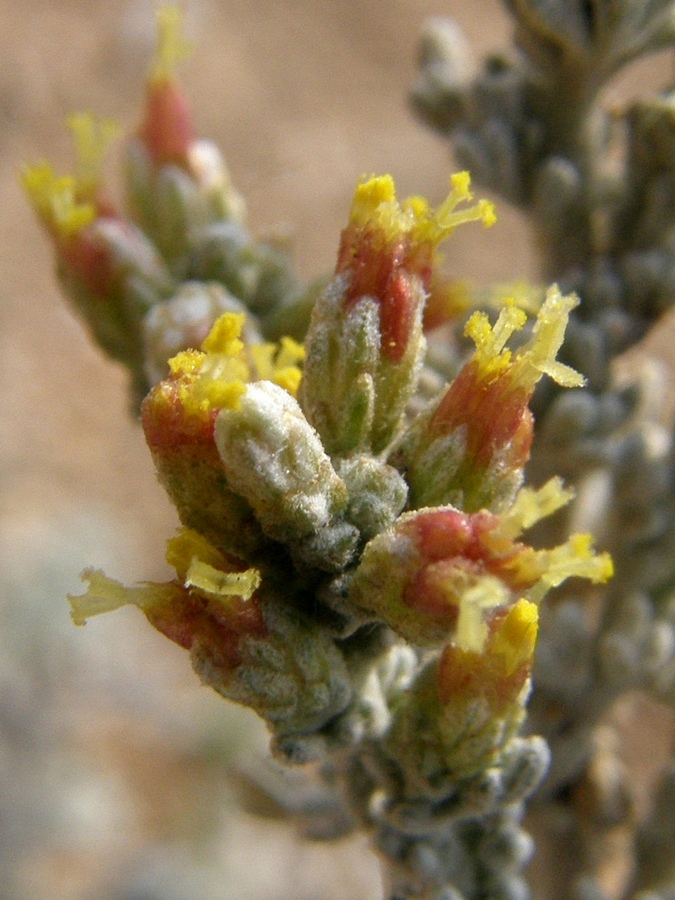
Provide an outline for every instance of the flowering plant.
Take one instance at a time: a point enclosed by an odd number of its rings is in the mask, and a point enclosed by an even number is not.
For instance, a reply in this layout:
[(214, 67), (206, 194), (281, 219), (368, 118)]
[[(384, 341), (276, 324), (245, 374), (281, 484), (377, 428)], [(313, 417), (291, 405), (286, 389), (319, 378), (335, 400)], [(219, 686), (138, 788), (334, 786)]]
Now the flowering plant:
[[(302, 285), (283, 253), (252, 237), (218, 149), (195, 136), (190, 111), (174, 70), (184, 52), (179, 9), (160, 6), (158, 50), (147, 82), (144, 120), (127, 146), (128, 214), (119, 212), (103, 184), (101, 161), (113, 127), (84, 115), (70, 120), (79, 161), (74, 176), (58, 177), (47, 163), (25, 169), (24, 186), (54, 245), (61, 283), (104, 351), (127, 366), (158, 477), (177, 510), (182, 527), (166, 546), (173, 580), (126, 587), (94, 569), (86, 570), (87, 592), (70, 598), (75, 624), (130, 603), (140, 609), (153, 626), (187, 651), (201, 680), (225, 697), (254, 709), (269, 726), (273, 752), (285, 763), (319, 762), (329, 776), (343, 819), (368, 830), (384, 861), (389, 897), (523, 897), (522, 869), (530, 849), (520, 825), (524, 804), (545, 775), (550, 755), (545, 740), (522, 734), (536, 653), (540, 606), (548, 591), (573, 578), (604, 585), (614, 571), (608, 552), (596, 553), (586, 532), (542, 542), (547, 520), (572, 502), (575, 492), (550, 472), (535, 489), (524, 481), (533, 446), (536, 397), (587, 396), (573, 353), (558, 359), (568, 326), (577, 335), (579, 298), (566, 284), (501, 300), (492, 314), (474, 309), (462, 324), (469, 350), (457, 343), (451, 372), (439, 373), (424, 358), (435, 327), (457, 325), (463, 314), (444, 303), (452, 293), (438, 265), (437, 246), (465, 223), (496, 221), (491, 202), (474, 202), (467, 171), (453, 174), (448, 196), (435, 210), (419, 196), (399, 201), (391, 176), (365, 177), (357, 185), (332, 276), (319, 285)], [(417, 100), (430, 118), (442, 118), (437, 69), (430, 68)], [(512, 3), (523, 36), (544, 29), (545, 9)], [(450, 65), (452, 47), (436, 34), (428, 39), (428, 57)]]

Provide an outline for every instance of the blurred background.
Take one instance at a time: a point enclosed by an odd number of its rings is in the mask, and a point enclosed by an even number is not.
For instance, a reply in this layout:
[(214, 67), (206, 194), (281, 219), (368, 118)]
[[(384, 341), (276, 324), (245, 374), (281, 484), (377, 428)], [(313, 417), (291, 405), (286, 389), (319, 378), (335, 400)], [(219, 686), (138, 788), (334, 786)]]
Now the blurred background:
[[(133, 129), (138, 118), (145, 74), (155, 41), (152, 0), (24, 0), (0, 3), (0, 664), (0, 898), (11, 900), (373, 900), (380, 895), (378, 867), (359, 838), (328, 846), (304, 842), (290, 829), (240, 810), (232, 770), (265, 749), (265, 735), (254, 716), (230, 706), (199, 686), (185, 654), (153, 631), (136, 610), (123, 610), (77, 629), (70, 622), (65, 594), (80, 592), (79, 572), (90, 564), (123, 581), (166, 578), (162, 548), (178, 522), (157, 482), (139, 428), (128, 412), (126, 375), (93, 348), (57, 292), (50, 249), (20, 190), (17, 176), (22, 161), (53, 160), (58, 171), (68, 171), (72, 161), (64, 120), (71, 111), (90, 110)], [(446, 193), (450, 164), (449, 149), (412, 119), (405, 97), (414, 78), (417, 37), (426, 16), (443, 13), (459, 20), (480, 56), (508, 42), (509, 22), (496, 0), (286, 0), (186, 0), (188, 35), (196, 50), (181, 70), (201, 134), (215, 139), (225, 152), (234, 182), (248, 201), (250, 226), (257, 232), (286, 236), (301, 275), (314, 276), (330, 270), (356, 181), (362, 174), (392, 172), (402, 195), (421, 192), (437, 203)], [(500, 203), (497, 229), (461, 229), (446, 252), (457, 274), (481, 283), (533, 276), (535, 264), (524, 223)], [(663, 60), (634, 72), (616, 91), (641, 91), (664, 66)], [(672, 329), (650, 340), (653, 351), (666, 358)]]

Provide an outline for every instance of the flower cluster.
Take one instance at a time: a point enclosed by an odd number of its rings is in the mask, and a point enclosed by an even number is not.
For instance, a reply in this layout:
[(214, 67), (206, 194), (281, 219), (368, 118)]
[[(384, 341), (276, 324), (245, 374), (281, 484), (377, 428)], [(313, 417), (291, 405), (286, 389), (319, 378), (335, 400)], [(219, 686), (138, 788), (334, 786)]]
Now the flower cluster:
[[(603, 581), (612, 573), (608, 557), (593, 554), (588, 537), (575, 536), (559, 547), (538, 550), (521, 541), (524, 531), (571, 499), (555, 478), (539, 490), (517, 489), (533, 431), (527, 403), (542, 373), (571, 386), (580, 376), (555, 360), (573, 300), (552, 289), (537, 314), (529, 340), (512, 353), (506, 343), (525, 324), (526, 314), (508, 302), (494, 324), (478, 313), (466, 325), (477, 347), (458, 375), (425, 412), (408, 422), (405, 408), (415, 389), (424, 351), (422, 315), (436, 244), (464, 220), (492, 221), (491, 206), (457, 207), (470, 198), (467, 175), (454, 176), (449, 197), (435, 212), (417, 198), (398, 203), (390, 177), (365, 179), (357, 187), (348, 225), (342, 235), (335, 274), (314, 307), (305, 347), (288, 338), (278, 346), (245, 336), (243, 314), (228, 312), (219, 317), (199, 349), (186, 349), (169, 360), (169, 375), (152, 389), (142, 405), (142, 425), (160, 477), (188, 530), (168, 551), (179, 578), (170, 584), (128, 589), (127, 602), (140, 606), (153, 624), (190, 651), (203, 679), (218, 690), (261, 711), (283, 738), (333, 728), (358, 692), (347, 649), (356, 636), (382, 626), (413, 646), (435, 649), (434, 663), (422, 668), (392, 720), (390, 743), (409, 730), (409, 710), (446, 710), (437, 722), (442, 740), (445, 717), (456, 722), (456, 705), (483, 697), (495, 721), (522, 719), (522, 695), (532, 661), (538, 604), (547, 589), (573, 575)], [(89, 572), (90, 591), (73, 601), (77, 621), (123, 601), (125, 588)], [(275, 695), (280, 666), (293, 685), (294, 701), (282, 723)], [(500, 739), (485, 737), (495, 753), (508, 732), (499, 727)], [(427, 681), (434, 683), (432, 706)], [(297, 639), (284, 639), (290, 627)], [(326, 699), (318, 710), (316, 694)]]
[[(182, 528), (166, 549), (174, 580), (126, 587), (95, 570), (86, 571), (87, 592), (70, 600), (75, 623), (126, 604), (139, 607), (153, 626), (189, 652), (198, 676), (222, 695), (255, 710), (268, 722), (277, 754), (299, 762), (336, 749), (336, 764), (356, 807), (370, 825), (403, 802), (474, 783), (488, 769), (516, 756), (510, 747), (525, 713), (541, 601), (548, 589), (573, 576), (603, 583), (613, 572), (609, 556), (594, 552), (588, 535), (575, 535), (557, 547), (543, 548), (526, 543), (528, 529), (566, 504), (573, 495), (555, 477), (536, 490), (522, 485), (535, 425), (528, 403), (542, 375), (574, 389), (584, 378), (556, 359), (576, 299), (552, 287), (530, 318), (514, 298), (505, 300), (494, 318), (476, 311), (464, 329), (475, 346), (458, 373), (420, 412), (419, 383), (425, 356), (425, 307), (436, 288), (437, 247), (461, 224), (496, 220), (491, 203), (473, 200), (468, 172), (454, 174), (447, 198), (435, 209), (417, 196), (400, 202), (390, 175), (360, 180), (338, 247), (336, 269), (321, 291), (303, 290), (274, 250), (254, 240), (242, 224), (243, 209), (215, 147), (195, 137), (189, 109), (173, 70), (185, 50), (176, 8), (161, 8), (159, 48), (148, 79), (144, 119), (127, 147), (130, 219), (117, 212), (102, 187), (101, 160), (112, 128), (85, 116), (72, 121), (80, 159), (75, 176), (59, 177), (45, 164), (24, 171), (25, 187), (55, 246), (61, 280), (103, 348), (130, 367), (141, 402), (141, 423), (160, 481), (176, 508)], [(357, 775), (378, 753), (387, 776)], [(304, 345), (277, 332), (284, 321), (306, 335)], [(438, 320), (449, 294), (440, 291), (428, 322)]]

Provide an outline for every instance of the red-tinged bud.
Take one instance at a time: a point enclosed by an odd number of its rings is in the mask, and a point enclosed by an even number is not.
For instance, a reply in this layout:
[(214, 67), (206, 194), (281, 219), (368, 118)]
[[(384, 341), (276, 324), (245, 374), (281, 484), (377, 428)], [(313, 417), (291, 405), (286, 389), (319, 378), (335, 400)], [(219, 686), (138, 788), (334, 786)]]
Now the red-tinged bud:
[(205, 536), (214, 546), (246, 559), (254, 557), (264, 542), (263, 535), (249, 503), (229, 486), (226, 469), (216, 444), (214, 433), (216, 419), (222, 411), (238, 409), (249, 381), (259, 377), (274, 381), (288, 391), (297, 390), (301, 374), (297, 364), (303, 356), (302, 347), (289, 339), (281, 342), (279, 349), (273, 344), (245, 345), (241, 338), (245, 318), (243, 314), (227, 312), (218, 319), (203, 343), (201, 351), (189, 350), (180, 353), (169, 361), (170, 376), (155, 386), (142, 404), (142, 425), (161, 482), (176, 507), (183, 524)]
[(484, 201), (459, 211), (455, 207), (471, 198), (467, 173), (453, 176), (450, 196), (433, 212), (422, 198), (412, 198), (399, 204), (391, 176), (367, 179), (356, 187), (348, 226), (342, 233), (335, 276), (316, 303), (307, 339), (307, 356), (302, 398), (304, 411), (330, 453), (340, 454), (354, 451), (380, 453), (395, 436), (408, 402), (415, 391), (425, 349), (422, 320), (436, 246), (462, 222), (480, 220), (489, 225), (494, 217), (492, 207)]
[(148, 88), (144, 118), (139, 131), (139, 136), (147, 149), (154, 164), (159, 165), (173, 163), (187, 168), (189, 164), (189, 150), (195, 138), (195, 134), (190, 107), (187, 98), (177, 83), (171, 80), (151, 82)]
[(159, 6), (157, 13), (158, 43), (155, 57), (148, 80), (144, 116), (139, 132), (139, 136), (156, 166), (173, 163), (184, 168), (189, 168), (189, 149), (196, 138), (189, 102), (175, 76), (175, 69), (178, 62), (188, 55), (189, 49), (182, 36), (183, 24), (183, 13), (180, 7), (168, 4)]
[(222, 154), (213, 143), (197, 136), (189, 103), (176, 74), (177, 65), (190, 51), (183, 37), (183, 10), (176, 4), (161, 4), (157, 11), (158, 40), (154, 59), (148, 76), (144, 111), (138, 132), (127, 145), (126, 175), (129, 207), (133, 217), (169, 262), (174, 263), (192, 250), (197, 235), (214, 223), (241, 220), (245, 205), (232, 186)]
[(172, 641), (194, 654), (207, 657), (222, 677), (234, 671), (242, 663), (241, 638), (264, 638), (268, 633), (256, 591), (260, 584), (260, 573), (254, 569), (243, 569), (240, 563), (217, 550), (195, 532), (183, 530), (167, 544), (167, 559), (176, 569), (177, 579), (164, 584), (148, 583), (128, 588), (97, 571), (88, 570), (83, 574), (90, 586), (84, 595), (70, 598), (74, 622), (81, 625), (91, 616), (129, 604), (139, 607), (153, 626)]
[(39, 217), (53, 241), (62, 288), (87, 323), (97, 342), (111, 357), (124, 363), (131, 371), (136, 395), (140, 398), (147, 392), (142, 335), (142, 321), (149, 307), (173, 293), (173, 281), (164, 263), (151, 243), (138, 228), (118, 215), (109, 201), (101, 179), (101, 167), (106, 146), (115, 130), (111, 123), (95, 121), (89, 114), (71, 117), (69, 124), (75, 140), (77, 161), (74, 175), (58, 176), (47, 163), (25, 168), (22, 174), (23, 184)]
[(529, 456), (533, 433), (533, 419), (528, 404), (538, 380), (546, 373), (564, 386), (580, 386), (584, 379), (573, 370), (556, 361), (570, 312), (579, 303), (575, 296), (562, 297), (556, 288), (552, 288), (538, 313), (530, 339), (513, 353), (505, 345), (513, 333), (523, 328), (527, 320), (526, 312), (507, 302), (493, 327), (483, 313), (476, 313), (470, 318), (466, 331), (476, 344), (476, 352), (429, 411), (418, 416), (391, 461), (405, 472), (410, 488), (409, 506), (413, 508), (451, 504), (469, 512), (487, 508), (500, 511), (511, 502), (522, 481), (523, 468)]
[(150, 606), (144, 610), (147, 619), (155, 628), (175, 643), (189, 651), (198, 649), (220, 670), (235, 670), (241, 663), (240, 641), (244, 636), (265, 637), (266, 630), (259, 604), (253, 599), (225, 604), (207, 600), (175, 584), (176, 592), (167, 603)]
[(350, 586), (351, 598), (359, 606), (374, 613), (409, 642), (423, 645), (438, 644), (452, 636), (462, 650), (480, 651), (488, 634), (487, 618), (493, 618), (495, 608), (510, 606), (523, 596), (530, 601), (539, 602), (548, 589), (573, 576), (588, 578), (595, 583), (606, 581), (612, 574), (611, 559), (605, 554), (596, 555), (587, 536), (575, 535), (557, 548), (536, 550), (517, 539), (522, 532), (569, 501), (571, 496), (555, 478), (537, 491), (523, 488), (509, 510), (499, 516), (484, 510), (468, 514), (451, 507), (427, 509), (402, 515), (390, 529), (378, 535), (367, 544)]
[(539, 580), (541, 573), (532, 563), (533, 550), (502, 535), (500, 518), (485, 511), (469, 515), (450, 507), (403, 515), (390, 530), (377, 536), (367, 545), (352, 583), (351, 592), (356, 603), (374, 612), (407, 640), (419, 644), (440, 643), (457, 631), (470, 632), (469, 642), (479, 643), (484, 630), (483, 611), (509, 602), (523, 590), (529, 588)]
[[(224, 468), (214, 440), (214, 426), (220, 407), (202, 398), (197, 383), (203, 356), (194, 350), (179, 354), (180, 366), (174, 362), (172, 375), (157, 385), (144, 400), (141, 410), (142, 427), (161, 483), (177, 510), (181, 523), (203, 535), (215, 546), (243, 558), (249, 558), (261, 543), (262, 536), (248, 503), (228, 487)], [(235, 403), (238, 395), (238, 382), (233, 382), (230, 395)], [(234, 377), (242, 373), (233, 372)]]
[(418, 677), (394, 714), (394, 720), (385, 740), (387, 750), (399, 763), (410, 793), (417, 793), (430, 783), (437, 787), (442, 779), (453, 783), (471, 778), (498, 762), (500, 754), (517, 731), (525, 716), (525, 705), (529, 691), (529, 678), (537, 632), (538, 616), (535, 604), (521, 599), (509, 609), (492, 612), (487, 637), (481, 649), (465, 649), (453, 643), (446, 646)]
[[(422, 198), (410, 198), (400, 205), (397, 201), (393, 179), (389, 176), (364, 180), (357, 188), (352, 206), (349, 224), (342, 234), (335, 275), (347, 274), (348, 281), (341, 301), (346, 314), (361, 298), (372, 297), (379, 304), (381, 349), (383, 357), (398, 363), (405, 353), (417, 316), (417, 308), (430, 290), (436, 246), (461, 223), (478, 219), (488, 225), (495, 219), (492, 207), (485, 201), (457, 213), (456, 206), (470, 198), (468, 174), (460, 173), (453, 177), (451, 193), (438, 210), (432, 211)], [(415, 280), (422, 287), (423, 293), (415, 289)]]
[(489, 621), (487, 638), (481, 651), (463, 649), (455, 644), (448, 644), (441, 653), (438, 666), (437, 685), (439, 702), (444, 706), (470, 698), (482, 697), (486, 699), (494, 713), (498, 715), (517, 699), (525, 684), (531, 671), (538, 627), (538, 611), (535, 604), (521, 599), (510, 608), (494, 611)]

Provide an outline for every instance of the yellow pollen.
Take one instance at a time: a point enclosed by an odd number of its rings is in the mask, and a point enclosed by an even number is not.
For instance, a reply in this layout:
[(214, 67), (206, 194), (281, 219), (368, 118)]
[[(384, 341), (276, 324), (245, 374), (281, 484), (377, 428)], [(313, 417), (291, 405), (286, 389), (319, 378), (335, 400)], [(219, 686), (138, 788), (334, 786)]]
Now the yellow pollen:
[(245, 345), (241, 338), (246, 316), (242, 313), (226, 312), (218, 318), (203, 342), (201, 351), (190, 349), (181, 352), (168, 361), (172, 377), (179, 379), (178, 392), (179, 401), (188, 412), (204, 417), (213, 409), (238, 409), (248, 381), (270, 380), (296, 396), (302, 375), (298, 364), (305, 356), (304, 346), (288, 337), (282, 338), (280, 344)]
[(185, 375), (197, 374), (201, 368), (204, 360), (205, 354), (197, 350), (189, 349), (179, 353), (168, 361), (168, 363), (171, 373), (176, 376)]
[(591, 536), (587, 534), (573, 534), (565, 543), (549, 550), (536, 550), (534, 562), (541, 573), (539, 581), (527, 593), (528, 600), (539, 602), (549, 589), (557, 587), (570, 577), (579, 577), (590, 580), (593, 584), (604, 583), (612, 577), (614, 571), (611, 557), (606, 551), (597, 555), (593, 549)]
[(168, 563), (174, 567), (179, 578), (185, 587), (193, 588), (210, 599), (226, 600), (233, 597), (249, 599), (261, 583), (261, 574), (256, 568), (243, 571), (230, 571), (227, 559), (200, 534), (190, 529), (184, 528), (179, 530), (176, 536), (167, 542), (166, 558)]
[(202, 343), (202, 350), (207, 353), (215, 353), (233, 356), (243, 351), (244, 344), (240, 339), (245, 320), (245, 314), (228, 312), (221, 315), (213, 325), (209, 333)]
[(282, 337), (279, 346), (271, 343), (253, 345), (248, 349), (254, 366), (257, 379), (272, 381), (296, 397), (302, 376), (302, 372), (298, 364), (304, 360), (305, 354), (305, 347), (290, 337)]

